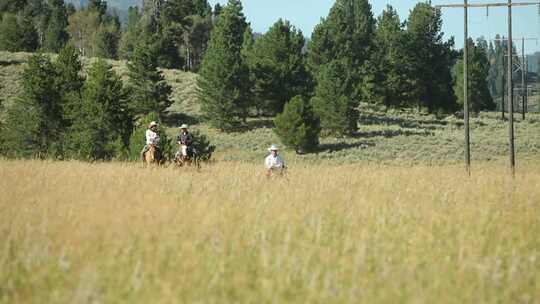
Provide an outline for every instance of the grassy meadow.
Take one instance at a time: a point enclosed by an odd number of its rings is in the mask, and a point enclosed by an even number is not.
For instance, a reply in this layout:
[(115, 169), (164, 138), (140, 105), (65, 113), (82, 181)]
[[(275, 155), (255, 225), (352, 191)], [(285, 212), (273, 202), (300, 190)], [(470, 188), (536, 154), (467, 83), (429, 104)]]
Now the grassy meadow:
[[(319, 151), (301, 156), (288, 149), (281, 150), (290, 169), (286, 178), (267, 180), (261, 167), (268, 145), (278, 143), (271, 118), (250, 119), (247, 128), (231, 133), (218, 132), (198, 120), (195, 74), (174, 70), (162, 70), (168, 83), (173, 87), (173, 102), (164, 121), (171, 135), (177, 132), (176, 126), (186, 122), (208, 136), (216, 151), (211, 162), (200, 169), (142, 168), (140, 164), (115, 162), (101, 163), (0, 160), (0, 303), (417, 303), (540, 303), (540, 113), (529, 113), (524, 121), (518, 114), (515, 121), (517, 172), (514, 180), (508, 175), (508, 122), (500, 119), (500, 113), (483, 113), (471, 118), (472, 177), (466, 177), (463, 166), (463, 121), (453, 115), (442, 117), (411, 111), (397, 111), (362, 105), (358, 133), (349, 137), (322, 137)], [(30, 54), (0, 52), (0, 113), (0, 118), (21, 89), (20, 76)], [(125, 61), (109, 61), (117, 73), (126, 79)], [(94, 59), (83, 58), (85, 70)]]
[(287, 178), (266, 180), (259, 165), (243, 162), (225, 162), (204, 166), (201, 170), (143, 169), (138, 164), (23, 161), (1, 160), (0, 169), (0, 303), (404, 303), (540, 303), (540, 161), (519, 166), (515, 180), (509, 177), (507, 167), (489, 163), (478, 164), (469, 179), (461, 166), (310, 165), (298, 162), (289, 172)]

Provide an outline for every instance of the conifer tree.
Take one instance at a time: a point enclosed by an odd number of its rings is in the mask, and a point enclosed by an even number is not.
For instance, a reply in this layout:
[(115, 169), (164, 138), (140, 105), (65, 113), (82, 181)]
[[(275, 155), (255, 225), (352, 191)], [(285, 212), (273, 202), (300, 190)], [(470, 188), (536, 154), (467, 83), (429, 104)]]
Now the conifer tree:
[(123, 84), (119, 76), (115, 74), (110, 65), (100, 59), (89, 69), (88, 78), (83, 87), (81, 97), (78, 101), (78, 105), (71, 114), (72, 124), (69, 131), (67, 147), (70, 157), (87, 160), (104, 160), (126, 155), (132, 127), (132, 120), (123, 89)]
[(249, 87), (249, 74), (247, 66), (242, 57), (241, 53), (244, 33), (247, 25), (242, 10), (242, 6), (239, 0), (229, 0), (228, 4), (223, 10), (212, 33), (210, 42), (204, 58), (198, 79), (199, 96), (203, 113), (212, 126), (224, 130), (231, 130), (238, 122), (238, 118), (244, 118), (246, 113), (245, 109), (248, 105)]
[(60, 52), (54, 65), (57, 72), (56, 81), (56, 85), (59, 91), (63, 110), (62, 124), (62, 128), (65, 132), (62, 135), (62, 141), (66, 140), (68, 130), (72, 123), (71, 117), (74, 112), (79, 110), (79, 105), (78, 101), (81, 97), (81, 92), (85, 79), (82, 75), (82, 64), (79, 57), (79, 52), (72, 44), (68, 43)]
[[(469, 52), (468, 83), (469, 109), (474, 112), (478, 112), (482, 110), (494, 110), (496, 106), (489, 91), (488, 84), (489, 64), (485, 50), (480, 46), (475, 44), (473, 40), (469, 38), (468, 43)], [(456, 77), (454, 88), (454, 92), (458, 102), (461, 107), (463, 106), (463, 100), (464, 96), (463, 91), (463, 61), (460, 59), (454, 68)]]
[(7, 112), (6, 125), (2, 136), (9, 147), (10, 155), (24, 157), (55, 157), (61, 154), (60, 138), (63, 133), (62, 126), (62, 117), (63, 113), (60, 92), (57, 88), (56, 83), (57, 71), (49, 57), (41, 54), (36, 54), (30, 58), (22, 76), (22, 85), (23, 89)]
[(45, 32), (44, 39), (44, 44), (43, 46), (46, 51), (54, 52), (58, 52), (62, 49), (69, 38), (66, 28), (68, 24), (68, 18), (65, 6), (63, 0), (49, 0), (50, 14), (48, 21), (48, 25)]
[(38, 34), (33, 24), (32, 16), (29, 14), (28, 10), (24, 10), (15, 15), (10, 13), (6, 13), (2, 16), (0, 16), (0, 50), (4, 50), (14, 52), (22, 51), (31, 52), (35, 51), (39, 47)]
[(302, 32), (298, 30), (288, 22), (280, 19), (263, 35), (256, 40), (252, 48), (249, 64), (254, 80), (254, 89), (257, 100), (264, 104), (266, 110), (271, 114), (280, 113), (283, 109), (284, 105), (293, 97), (297, 95), (307, 96), (310, 90), (310, 75), (306, 69), (303, 49), (305, 42)]
[(95, 35), (95, 55), (96, 57), (116, 59), (118, 56), (118, 46), (120, 38), (120, 27), (113, 23), (106, 24), (102, 23), (99, 27)]
[(137, 39), (140, 37), (141, 32), (141, 28), (139, 22), (141, 17), (137, 6), (133, 7), (129, 7), (128, 12), (126, 27), (121, 39), (119, 49), (119, 54), (120, 58), (127, 59), (131, 57), (136, 44)]
[(317, 86), (315, 90), (315, 94), (311, 101), (315, 113), (320, 119), (320, 124), (324, 133), (328, 134), (341, 135), (349, 133), (356, 130), (358, 117), (358, 113), (356, 109), (357, 103), (346, 94), (347, 90), (348, 82), (346, 78), (347, 69), (346, 65), (337, 60), (335, 60), (322, 66), (318, 74), (317, 81)]
[(82, 65), (79, 52), (73, 45), (68, 43), (60, 52), (57, 58), (55, 65), (58, 73), (57, 82), (61, 95), (68, 95), (72, 93), (79, 95), (84, 82), (84, 78), (82, 75)]
[(19, 42), (20, 37), (19, 37), (17, 29), (18, 28), (17, 19), (15, 15), (10, 13), (6, 13), (0, 16), (1, 21), (0, 26), (0, 50), (3, 50), (13, 52), (18, 51), (20, 47)]
[(158, 67), (157, 57), (147, 40), (142, 40), (136, 47), (128, 65), (128, 88), (130, 92), (130, 106), (135, 114), (147, 114), (154, 111), (160, 115), (173, 103), (170, 98), (171, 88), (166, 82), (161, 72)]
[(378, 19), (374, 43), (375, 48), (373, 52), (372, 61), (376, 66), (374, 70), (374, 82), (378, 85), (374, 86), (375, 99), (386, 106), (393, 107), (403, 106), (409, 103), (412, 98), (410, 94), (412, 85), (410, 80), (411, 68), (411, 63), (407, 54), (405, 33), (396, 10), (389, 4)]
[[(315, 29), (309, 47), (308, 60), (309, 68), (316, 77), (318, 86), (315, 90), (315, 97), (313, 105), (316, 112), (320, 116), (323, 129), (330, 127), (327, 131), (333, 133), (351, 133), (356, 130), (358, 115), (357, 108), (360, 101), (370, 101), (374, 85), (369, 82), (373, 79), (372, 65), (369, 60), (371, 56), (375, 24), (371, 10), (371, 6), (367, 0), (338, 0), (331, 9), (329, 16), (320, 23)], [(328, 115), (334, 116), (342, 126), (338, 127), (327, 118)], [(336, 75), (335, 71), (341, 71), (342, 75)], [(324, 106), (326, 113), (320, 112)], [(327, 91), (318, 87), (323, 85)], [(330, 81), (337, 76), (336, 82)], [(336, 100), (329, 100), (335, 96)], [(337, 108), (329, 107), (331, 104)], [(321, 105), (326, 102), (326, 106)]]
[(320, 127), (318, 118), (314, 114), (309, 103), (301, 96), (295, 96), (286, 104), (282, 113), (276, 116), (275, 121), (276, 128), (275, 131), (278, 136), (285, 145), (294, 149), (298, 153), (302, 153), (314, 151), (317, 147), (319, 143), (319, 139)]
[(433, 112), (440, 110), (450, 111), (456, 109), (456, 101), (452, 86), (453, 84), (451, 70), (456, 58), (455, 54), (452, 52), (453, 40), (443, 41), (442, 22), (441, 10), (435, 8), (429, 3), (422, 2), (417, 4), (411, 12), (407, 24), (407, 28), (406, 32), (408, 44), (408, 55), (412, 62), (412, 71), (411, 75), (414, 83), (414, 89), (413, 93), (414, 97), (418, 102), (418, 106), (427, 108), (428, 111)]

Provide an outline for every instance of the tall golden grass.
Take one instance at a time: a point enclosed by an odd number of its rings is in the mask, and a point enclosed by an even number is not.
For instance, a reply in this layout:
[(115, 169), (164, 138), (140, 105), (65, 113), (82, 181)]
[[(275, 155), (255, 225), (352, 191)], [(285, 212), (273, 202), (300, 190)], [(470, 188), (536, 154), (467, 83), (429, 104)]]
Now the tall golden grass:
[(384, 303), (540, 303), (540, 163), (519, 168), (515, 179), (509, 178), (507, 168), (491, 164), (475, 165), (472, 177), (468, 178), (460, 166), (428, 167), (389, 167), (373, 165), (343, 166), (293, 166), (286, 179), (267, 180), (259, 166), (245, 163), (224, 163), (205, 167), (201, 170), (143, 169), (136, 164), (21, 161), (0, 161), (0, 303)]

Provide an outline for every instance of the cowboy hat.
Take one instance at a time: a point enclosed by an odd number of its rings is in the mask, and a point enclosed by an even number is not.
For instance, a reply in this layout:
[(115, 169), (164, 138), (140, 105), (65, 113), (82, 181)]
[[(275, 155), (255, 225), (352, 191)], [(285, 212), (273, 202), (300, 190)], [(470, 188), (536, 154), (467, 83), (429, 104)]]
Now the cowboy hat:
[(188, 129), (188, 125), (187, 124), (183, 124), (178, 128), (183, 129)]
[(278, 147), (275, 145), (271, 145), (270, 149), (269, 147), (268, 150), (269, 151), (278, 151)]
[(149, 127), (157, 126), (159, 124), (157, 122), (153, 121), (151, 123), (150, 121)]

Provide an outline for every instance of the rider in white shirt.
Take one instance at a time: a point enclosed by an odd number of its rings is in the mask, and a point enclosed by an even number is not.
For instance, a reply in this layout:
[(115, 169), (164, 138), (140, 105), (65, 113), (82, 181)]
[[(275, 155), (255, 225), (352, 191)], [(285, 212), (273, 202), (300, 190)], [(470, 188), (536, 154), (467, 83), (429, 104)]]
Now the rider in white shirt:
[(265, 159), (265, 166), (267, 171), (267, 175), (271, 177), (273, 170), (277, 170), (281, 172), (285, 168), (285, 164), (283, 159), (278, 153), (278, 148), (274, 145), (272, 145), (268, 150), (270, 151), (270, 155), (268, 155)]
[(158, 124), (154, 121), (152, 121), (149, 125), (149, 126), (145, 133), (146, 143), (141, 152), (141, 160), (145, 161), (144, 160), (144, 155), (148, 150), (151, 144), (152, 145), (156, 146), (156, 147), (159, 152), (159, 148), (160, 137), (158, 133)]

